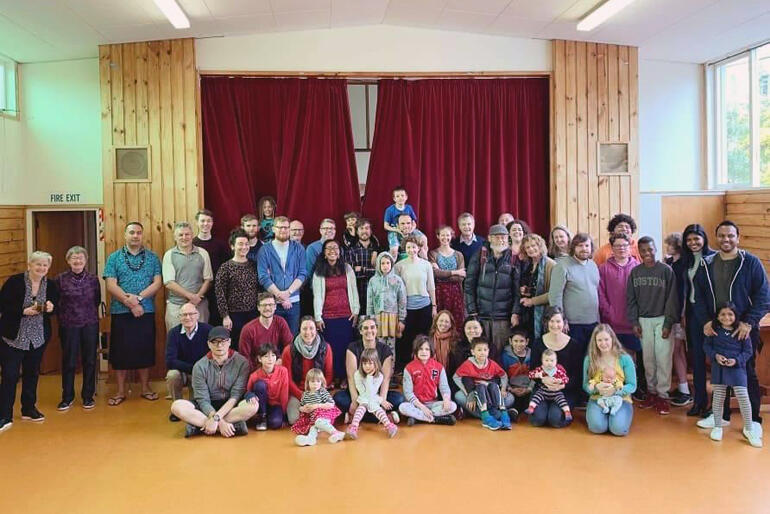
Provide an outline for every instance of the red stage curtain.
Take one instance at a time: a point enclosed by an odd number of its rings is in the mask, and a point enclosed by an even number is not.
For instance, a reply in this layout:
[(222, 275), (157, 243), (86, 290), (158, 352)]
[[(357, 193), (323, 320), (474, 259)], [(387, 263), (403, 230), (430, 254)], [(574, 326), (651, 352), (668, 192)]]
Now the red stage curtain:
[(306, 226), (306, 244), (318, 238), (318, 224), (323, 217), (331, 217), (341, 223), (343, 212), (359, 209), (360, 203), (347, 91), (346, 80), (306, 79), (278, 79), (215, 77), (201, 77), (201, 91), (205, 205), (216, 214), (217, 237), (225, 238), (230, 229), (238, 226), (240, 217), (247, 213), (256, 213), (256, 201), (263, 195), (273, 195), (278, 202), (277, 214), (301, 220)]
[(528, 222), (534, 231), (546, 235), (549, 229), (549, 90), (547, 78), (515, 78), (508, 79), (408, 80), (381, 80), (379, 84), (375, 131), (363, 210), (381, 232), (384, 209), (392, 203), (391, 190), (396, 185), (405, 185), (409, 195), (408, 202), (417, 210), (419, 228), (428, 235), (431, 248), (437, 243), (433, 232), (440, 224), (450, 224), (457, 232), (456, 219), (463, 210), (475, 214), (477, 232), (485, 236), (489, 225), (495, 223), (500, 213), (510, 212)]

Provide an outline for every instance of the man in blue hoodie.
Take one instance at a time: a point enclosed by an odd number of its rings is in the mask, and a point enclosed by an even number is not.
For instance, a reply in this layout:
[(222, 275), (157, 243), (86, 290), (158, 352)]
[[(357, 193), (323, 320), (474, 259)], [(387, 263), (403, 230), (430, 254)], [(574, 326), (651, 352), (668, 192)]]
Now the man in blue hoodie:
[(277, 305), (275, 314), (285, 319), (293, 335), (298, 333), (300, 312), (300, 290), (307, 277), (306, 258), (306, 252), (300, 243), (290, 240), (290, 220), (284, 216), (279, 216), (275, 218), (273, 226), (274, 236), (273, 240), (263, 245), (259, 252), (257, 260), (258, 277), (261, 286), (275, 296)]
[[(697, 300), (695, 304), (699, 319), (711, 320), (715, 318), (717, 306), (729, 301), (735, 305), (738, 315), (739, 326), (734, 335), (740, 339), (751, 339), (755, 354), (759, 343), (759, 322), (770, 309), (770, 290), (762, 263), (757, 257), (739, 248), (739, 228), (732, 221), (724, 220), (718, 225), (716, 233), (719, 249), (717, 253), (703, 258), (701, 265), (704, 272), (696, 274), (694, 286)], [(761, 419), (759, 413), (761, 394), (755, 368), (755, 360), (753, 356), (746, 364), (749, 397), (751, 402), (754, 434), (760, 438), (762, 434)], [(696, 424), (702, 428), (714, 427), (715, 412), (709, 417), (701, 420)], [(715, 336), (710, 321), (703, 326), (703, 331), (706, 336)], [(725, 404), (724, 418), (729, 421), (729, 397)]]

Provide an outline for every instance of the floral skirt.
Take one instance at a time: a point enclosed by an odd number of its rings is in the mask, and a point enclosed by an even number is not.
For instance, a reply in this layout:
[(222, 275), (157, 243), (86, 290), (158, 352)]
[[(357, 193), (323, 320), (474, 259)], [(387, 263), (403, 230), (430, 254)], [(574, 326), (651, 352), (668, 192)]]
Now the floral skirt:
[(295, 433), (302, 435), (306, 435), (317, 419), (327, 419), (331, 424), (342, 413), (336, 406), (331, 408), (325, 408), (317, 409), (310, 413), (301, 412), (297, 421), (291, 426), (291, 430)]
[(461, 326), (465, 317), (464, 304), (464, 298), (461, 283), (455, 282), (436, 282), (435, 286), (436, 290), (437, 311), (448, 310), (452, 314), (456, 326)]

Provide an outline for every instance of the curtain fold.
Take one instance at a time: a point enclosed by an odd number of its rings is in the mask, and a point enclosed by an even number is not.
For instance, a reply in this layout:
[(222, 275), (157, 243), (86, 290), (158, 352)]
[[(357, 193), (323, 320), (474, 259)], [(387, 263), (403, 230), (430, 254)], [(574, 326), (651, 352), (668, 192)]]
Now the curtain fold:
[(516, 78), (509, 79), (406, 80), (392, 79), (379, 81), (375, 131), (363, 209), (365, 215), (376, 221), (375, 225), (382, 234), (382, 217), (385, 208), (392, 203), (391, 190), (397, 185), (405, 185), (409, 195), (408, 201), (417, 211), (420, 229), (427, 234), (432, 247), (435, 243), (434, 230), (443, 223), (456, 227), (456, 217), (465, 210), (475, 215), (477, 232), (485, 236), (489, 225), (495, 223), (500, 212), (509, 212), (527, 221), (535, 232), (547, 235), (549, 228), (549, 86), (547, 78)]
[(240, 217), (247, 212), (257, 214), (255, 204), (259, 197), (270, 194), (277, 198), (277, 214), (301, 220), (306, 226), (306, 243), (316, 239), (318, 223), (326, 216), (340, 221), (344, 212), (358, 209), (360, 204), (346, 81), (325, 79), (270, 79), (238, 77), (201, 77), (201, 94), (205, 205), (216, 214), (216, 236), (224, 239), (231, 228), (238, 226)]

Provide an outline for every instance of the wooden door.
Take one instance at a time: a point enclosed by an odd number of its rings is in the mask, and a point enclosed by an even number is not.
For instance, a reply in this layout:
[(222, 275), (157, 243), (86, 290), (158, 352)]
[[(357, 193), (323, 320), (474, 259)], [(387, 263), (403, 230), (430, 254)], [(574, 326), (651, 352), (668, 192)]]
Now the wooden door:
[[(94, 261), (96, 256), (95, 249), (88, 248), (85, 219), (86, 215), (94, 216), (91, 212), (77, 211), (45, 211), (47, 212), (33, 212), (34, 236), (34, 249), (49, 252), (53, 257), (48, 277), (52, 278), (69, 269), (65, 259), (67, 250), (73, 246), (78, 245), (85, 247), (89, 253), (89, 261)], [(61, 345), (58, 333), (58, 320), (55, 315), (51, 318), (52, 326), (52, 336), (42, 360), (41, 367), (41, 373), (61, 372)]]

